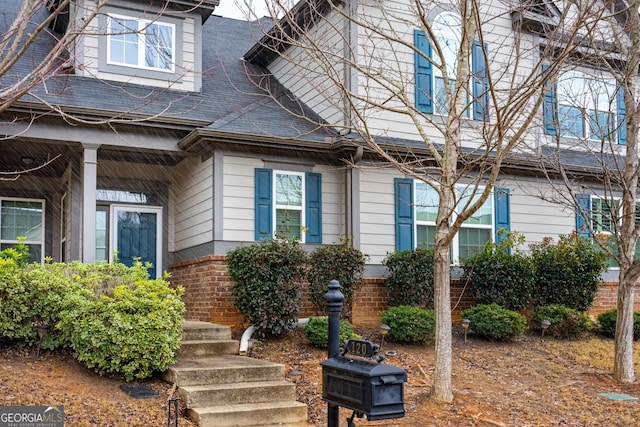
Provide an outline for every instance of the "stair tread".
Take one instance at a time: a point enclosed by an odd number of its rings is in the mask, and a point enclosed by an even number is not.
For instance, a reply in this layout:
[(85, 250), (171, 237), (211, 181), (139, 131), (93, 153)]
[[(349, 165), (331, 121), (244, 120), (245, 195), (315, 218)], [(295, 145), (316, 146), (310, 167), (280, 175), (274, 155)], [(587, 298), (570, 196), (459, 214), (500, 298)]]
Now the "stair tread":
[(266, 380), (264, 381), (254, 381), (231, 383), (209, 384), (180, 386), (180, 388), (189, 393), (201, 391), (218, 390), (231, 390), (248, 389), (258, 387), (265, 388), (287, 386), (295, 387), (294, 383), (284, 380)]
[(190, 409), (201, 414), (207, 413), (208, 414), (219, 413), (242, 412), (266, 409), (276, 409), (299, 408), (303, 407), (306, 408), (306, 404), (293, 400), (289, 401), (249, 403), (235, 404), (229, 404), (206, 406), (199, 407)]
[(236, 343), (240, 344), (238, 340), (228, 339), (200, 339), (196, 340), (184, 340), (180, 343), (183, 345), (187, 344), (188, 345), (206, 344), (217, 343)]
[(236, 355), (218, 355), (205, 357), (180, 359), (173, 365), (169, 368), (176, 370), (200, 370), (207, 369), (214, 370), (223, 369), (246, 368), (256, 367), (260, 368), (267, 367), (278, 367), (283, 365), (259, 359)]

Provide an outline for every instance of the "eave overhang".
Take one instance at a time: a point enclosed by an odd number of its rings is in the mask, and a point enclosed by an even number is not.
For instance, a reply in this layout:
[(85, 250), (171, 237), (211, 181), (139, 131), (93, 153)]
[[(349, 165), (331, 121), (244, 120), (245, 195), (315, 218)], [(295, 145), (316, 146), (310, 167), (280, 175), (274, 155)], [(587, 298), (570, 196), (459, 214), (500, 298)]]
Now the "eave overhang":
[(244, 55), (244, 59), (248, 62), (266, 67), (271, 62), (290, 47), (291, 41), (296, 40), (300, 37), (300, 33), (298, 29), (305, 32), (311, 29), (335, 7), (344, 5), (344, 0), (301, 0), (282, 18)]

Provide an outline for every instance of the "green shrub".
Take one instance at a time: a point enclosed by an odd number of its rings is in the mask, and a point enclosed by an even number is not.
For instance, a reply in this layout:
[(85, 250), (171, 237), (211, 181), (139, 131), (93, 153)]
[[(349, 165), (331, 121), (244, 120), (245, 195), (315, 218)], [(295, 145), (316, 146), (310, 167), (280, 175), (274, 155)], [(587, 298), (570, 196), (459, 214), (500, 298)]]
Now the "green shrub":
[(349, 240), (344, 238), (341, 245), (324, 246), (314, 250), (310, 255), (308, 261), (309, 267), (307, 275), (312, 304), (317, 311), (324, 313), (326, 309), (326, 301), (324, 296), (328, 290), (328, 285), (331, 280), (337, 280), (341, 286), (341, 291), (345, 297), (343, 305), (343, 315), (349, 317), (349, 311), (355, 290), (361, 281), (367, 258), (360, 250), (352, 247)]
[(292, 328), (299, 313), (299, 285), (304, 277), (306, 261), (306, 254), (297, 242), (284, 239), (277, 239), (238, 248), (228, 253), (228, 265), (231, 278), (235, 281), (232, 292), (235, 299), (234, 304), (249, 323), (255, 326), (257, 335), (282, 335)]
[[(615, 333), (617, 321), (617, 309), (612, 309), (602, 313), (598, 315), (597, 320), (599, 324), (599, 331), (603, 334), (610, 337), (615, 337)], [(634, 341), (640, 339), (640, 312), (635, 311), (633, 317), (634, 321), (633, 332)]]
[(553, 244), (553, 239), (546, 237), (542, 243), (530, 245), (531, 256), (535, 266), (535, 285), (533, 295), (536, 304), (544, 306), (551, 305), (562, 305), (582, 312), (588, 310), (591, 306), (596, 296), (601, 279), (601, 274), (607, 269), (607, 255), (588, 239), (574, 232), (570, 235), (562, 235), (557, 244)]
[(113, 288), (110, 295), (99, 295), (94, 294), (90, 297), (83, 291), (69, 293), (61, 304), (66, 308), (60, 315), (61, 319), (57, 326), (62, 332), (64, 341), (69, 343), (77, 360), (101, 374), (108, 373), (122, 373), (127, 381), (137, 378), (145, 378), (157, 371), (163, 371), (176, 361), (176, 351), (180, 347), (184, 309), (184, 305), (180, 298), (183, 293), (182, 287), (173, 290), (165, 280), (156, 280), (140, 280), (131, 285), (122, 284)]
[(506, 340), (511, 339), (522, 334), (526, 327), (526, 322), (525, 317), (516, 312), (506, 309), (495, 303), (490, 304), (481, 304), (465, 310), (461, 313), (462, 317), (470, 320), (470, 329), (475, 333), (483, 337), (490, 339)]
[(417, 248), (413, 250), (405, 250), (388, 253), (383, 262), (390, 274), (385, 281), (385, 285), (389, 292), (389, 306), (413, 306), (427, 308), (433, 308), (434, 287), (433, 268), (433, 251), (422, 248)]
[(585, 314), (573, 309), (560, 305), (552, 305), (548, 306), (539, 306), (534, 309), (533, 313), (533, 317), (537, 322), (536, 326), (541, 329), (541, 322), (544, 320), (551, 322), (545, 333), (558, 338), (572, 338), (579, 337), (585, 333), (592, 330), (592, 322)]
[[(324, 317), (310, 317), (308, 322), (304, 327), (304, 332), (306, 337), (314, 347), (324, 348), (328, 348), (328, 331), (329, 327), (328, 322), (328, 318)], [(339, 338), (341, 346), (345, 340), (352, 338), (360, 338), (355, 333), (353, 326), (346, 320), (342, 319), (340, 321), (340, 334)]]
[(416, 343), (423, 343), (433, 338), (435, 333), (435, 319), (433, 310), (409, 306), (396, 306), (382, 312), (382, 323), (388, 325), (390, 328), (388, 335), (390, 340), (397, 342)]
[(518, 245), (523, 242), (523, 236), (514, 233), (508, 232), (506, 237), (500, 242), (488, 242), (482, 251), (477, 253), (475, 257), (462, 261), (463, 275), (463, 280), (468, 282), (471, 294), (478, 304), (488, 304), (495, 303), (511, 310), (520, 310), (527, 306), (531, 298), (534, 284), (534, 267), (530, 258), (516, 251)]

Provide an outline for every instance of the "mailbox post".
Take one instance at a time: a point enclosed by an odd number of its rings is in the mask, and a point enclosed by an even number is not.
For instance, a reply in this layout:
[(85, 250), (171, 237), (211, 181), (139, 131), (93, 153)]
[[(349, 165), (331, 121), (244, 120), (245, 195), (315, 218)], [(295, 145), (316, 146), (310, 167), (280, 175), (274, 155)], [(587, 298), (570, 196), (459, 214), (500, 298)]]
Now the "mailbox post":
[[(336, 279), (329, 282), (328, 291), (325, 295), (328, 315), (328, 358), (330, 359), (338, 356), (340, 349), (339, 334), (340, 336), (340, 316), (344, 299), (344, 295), (340, 290), (340, 284)], [(339, 406), (328, 401), (328, 414), (327, 427), (339, 427)]]
[(324, 295), (327, 303), (329, 333), (328, 338), (329, 347), (327, 360), (321, 363), (323, 383), (322, 399), (328, 403), (328, 427), (339, 427), (339, 410), (340, 406), (353, 410), (353, 414), (347, 421), (349, 427), (355, 427), (353, 420), (355, 416), (361, 417), (365, 415), (369, 421), (404, 417), (404, 384), (407, 380), (407, 373), (398, 367), (381, 363), (385, 356), (378, 354), (380, 347), (367, 340), (351, 339), (345, 341), (344, 348), (340, 348), (339, 338), (340, 326), (340, 315), (344, 298), (338, 282), (334, 280), (329, 283), (329, 291)]

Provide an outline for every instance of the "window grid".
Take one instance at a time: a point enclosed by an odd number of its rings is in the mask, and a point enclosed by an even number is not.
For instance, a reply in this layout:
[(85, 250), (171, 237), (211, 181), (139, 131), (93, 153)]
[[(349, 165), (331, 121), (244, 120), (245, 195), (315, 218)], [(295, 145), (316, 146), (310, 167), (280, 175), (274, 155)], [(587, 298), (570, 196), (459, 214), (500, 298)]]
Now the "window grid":
[(18, 237), (26, 237), (24, 242), (29, 248), (29, 262), (43, 262), (44, 226), (44, 200), (30, 199), (12, 199), (0, 199), (0, 251), (14, 246), (18, 243)]
[[(464, 222), (460, 230), (453, 240), (451, 248), (452, 261), (455, 265), (463, 258), (471, 257), (476, 252), (483, 249), (486, 243), (493, 240), (493, 196), (491, 196), (475, 214)], [(434, 248), (435, 232), (435, 223), (438, 206), (438, 196), (436, 191), (425, 183), (416, 182), (414, 188), (416, 228), (415, 232), (416, 240), (416, 246), (429, 249)], [(465, 197), (460, 190), (458, 206), (463, 207), (466, 203)]]
[(161, 71), (174, 72), (175, 34), (175, 25), (168, 23), (162, 23), (114, 15), (109, 15), (108, 20), (109, 31), (107, 45), (107, 53), (108, 63), (113, 64)]
[(305, 189), (304, 174), (298, 173), (278, 171), (274, 171), (273, 201), (275, 200), (274, 208), (275, 210), (273, 217), (275, 222), (273, 229), (276, 237), (284, 237), (304, 243), (305, 234), (302, 229), (305, 222)]

